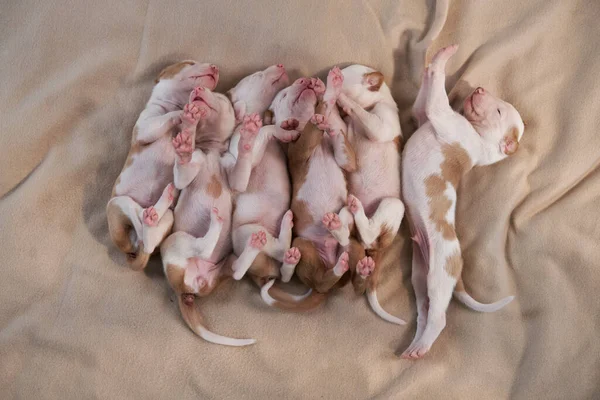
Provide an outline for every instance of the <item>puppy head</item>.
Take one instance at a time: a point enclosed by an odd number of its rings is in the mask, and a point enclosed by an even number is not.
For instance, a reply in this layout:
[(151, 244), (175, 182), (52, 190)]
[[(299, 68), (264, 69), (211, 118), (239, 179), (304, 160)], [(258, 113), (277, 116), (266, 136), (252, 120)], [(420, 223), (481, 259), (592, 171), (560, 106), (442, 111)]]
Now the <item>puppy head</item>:
[(178, 90), (185, 91), (189, 91), (198, 86), (205, 87), (213, 91), (217, 85), (219, 78), (219, 69), (215, 64), (201, 63), (191, 60), (186, 60), (169, 66), (162, 70), (158, 77), (156, 78), (155, 83), (173, 86)]
[(253, 113), (263, 114), (272, 102), (276, 94), (290, 82), (284, 66), (280, 63), (269, 67), (263, 71), (256, 72), (244, 78), (233, 88), (226, 93), (230, 98), (235, 111), (236, 122), (240, 122), (245, 115)]
[(390, 92), (384, 81), (384, 76), (381, 72), (377, 71), (372, 68), (362, 65), (355, 64), (345, 68), (342, 71), (344, 79), (342, 90), (348, 96), (357, 102), (362, 108), (368, 108), (380, 100)]
[(223, 143), (229, 139), (233, 132), (235, 124), (235, 117), (232, 105), (228, 98), (223, 94), (212, 92), (211, 89), (199, 87), (195, 92), (191, 101), (195, 102), (198, 106), (203, 108), (206, 112), (205, 116), (201, 118), (198, 124), (196, 139), (196, 144), (201, 148), (205, 150), (210, 148), (221, 147)]
[(299, 129), (302, 129), (308, 121), (314, 114), (318, 99), (314, 84), (316, 80), (308, 78), (299, 78), (290, 86), (280, 91), (275, 97), (269, 109), (274, 113), (274, 121), (278, 126), (282, 122), (288, 119), (293, 118), (299, 120)]
[(469, 96), (464, 100), (464, 116), (469, 121), (485, 143), (488, 154), (486, 163), (494, 163), (515, 153), (524, 132), (524, 124), (520, 115), (516, 109), (510, 104), (499, 99), (487, 92), (483, 88), (479, 87)]

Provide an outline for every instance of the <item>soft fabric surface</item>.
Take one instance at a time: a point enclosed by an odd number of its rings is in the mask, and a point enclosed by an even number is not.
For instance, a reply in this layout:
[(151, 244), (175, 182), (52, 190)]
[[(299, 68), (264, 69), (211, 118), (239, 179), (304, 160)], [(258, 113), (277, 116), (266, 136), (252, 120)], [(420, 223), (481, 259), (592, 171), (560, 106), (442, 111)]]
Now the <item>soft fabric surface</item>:
[(144, 273), (131, 272), (108, 238), (105, 207), (128, 150), (132, 126), (149, 96), (154, 76), (168, 63), (187, 57), (220, 65), (223, 92), (244, 75), (274, 63), (284, 62), (293, 79), (303, 74), (324, 77), (331, 65), (355, 62), (370, 65), (384, 72), (401, 109), (405, 139), (414, 130), (408, 115), (418, 87), (412, 82), (407, 41), (418, 39), (430, 24), (432, 1), (382, 0), (343, 2), (265, 0), (259, 3), (224, 0), (211, 2), (88, 1), (5, 1), (0, 7), (0, 110), (0, 235), (2, 270), (0, 285), (0, 398), (164, 398), (292, 399), (433, 398), (489, 399), (510, 398), (592, 398), (600, 396), (599, 296), (600, 180), (599, 166), (600, 79), (600, 6), (596, 3), (564, 0), (452, 1), (446, 26), (428, 54), (454, 41), (462, 46), (449, 64), (447, 87), (457, 105), (473, 86), (482, 85), (517, 107), (528, 125), (518, 154), (494, 166), (474, 169), (459, 188), (458, 233), (464, 251), (466, 287), (475, 298), (489, 302), (514, 293), (517, 299), (499, 313), (478, 314), (452, 301), (448, 312), (447, 327), (424, 360), (415, 362), (398, 359), (393, 352), (405, 349), (414, 335), (416, 313), (410, 279), (410, 244), (405, 223), (397, 243), (397, 263), (384, 273), (379, 299), (387, 310), (411, 322), (403, 328), (377, 319), (364, 298), (354, 296), (350, 285), (330, 297), (324, 307), (312, 313), (295, 315), (268, 308), (250, 281), (226, 283), (200, 305), (210, 328), (221, 334), (258, 339), (258, 343), (245, 349), (212, 345), (195, 336), (183, 323), (156, 256)]

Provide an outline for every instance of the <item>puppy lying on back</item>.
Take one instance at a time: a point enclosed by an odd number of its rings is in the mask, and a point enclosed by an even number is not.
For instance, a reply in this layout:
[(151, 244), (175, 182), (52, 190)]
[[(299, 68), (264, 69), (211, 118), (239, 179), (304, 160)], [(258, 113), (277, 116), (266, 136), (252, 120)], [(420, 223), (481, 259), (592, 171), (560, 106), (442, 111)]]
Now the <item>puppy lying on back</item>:
[(262, 127), (254, 145), (257, 154), (260, 159), (252, 171), (248, 189), (237, 197), (233, 221), (233, 234), (234, 252), (240, 257), (233, 263), (234, 279), (241, 279), (248, 270), (253, 280), (261, 287), (269, 280), (278, 278), (280, 274), (279, 270), (285, 253), (290, 247), (292, 237), (293, 215), (290, 206), (291, 186), (288, 173), (287, 162), (283, 149), (275, 138), (286, 141), (296, 136), (294, 128), (305, 125), (309, 117), (314, 113), (316, 98), (310, 88), (311, 80), (307, 78), (300, 78), (289, 87), (279, 92), (273, 102), (271, 108), (275, 125), (270, 125)]
[(127, 260), (131, 267), (137, 270), (145, 267), (154, 249), (170, 231), (173, 223), (173, 214), (170, 208), (176, 195), (173, 185), (173, 167), (176, 156), (171, 143), (173, 128), (181, 123), (184, 105), (188, 102), (193, 87), (204, 86), (214, 90), (220, 74), (216, 66), (209, 64), (201, 64), (194, 61), (184, 61), (168, 67), (161, 72), (157, 79), (149, 101), (137, 120), (133, 131), (131, 148), (124, 166), (113, 188), (112, 197), (107, 206), (107, 215), (110, 236), (114, 244), (123, 252), (127, 254)]
[[(317, 112), (305, 126), (299, 138), (288, 146), (288, 162), (292, 179), (292, 201), (291, 206), (294, 216), (294, 230), (296, 236), (292, 243), (293, 247), (286, 252), (282, 269), (282, 280), (287, 281), (295, 271), (301, 281), (315, 292), (300, 302), (290, 303), (287, 298), (278, 296), (278, 292), (269, 293), (269, 288), (274, 284), (271, 280), (260, 292), (267, 303), (284, 309), (303, 310), (315, 307), (323, 301), (327, 292), (335, 286), (345, 284), (347, 279), (340, 280), (349, 267), (349, 263), (354, 266), (365, 255), (362, 247), (353, 238), (343, 249), (326, 228), (322, 221), (325, 214), (339, 211), (344, 204), (348, 194), (345, 173), (353, 171), (356, 165), (353, 151), (346, 138), (345, 133), (329, 126), (326, 113), (329, 107), (327, 102), (333, 100), (334, 106), (338, 89), (330, 84), (332, 77), (328, 77), (327, 91), (323, 95), (323, 100), (317, 108)], [(317, 101), (316, 94), (309, 94), (314, 97), (313, 102)]]
[(446, 324), (446, 310), (453, 294), (468, 307), (478, 311), (488, 312), (498, 310), (513, 300), (511, 296), (492, 304), (481, 304), (466, 293), (461, 277), (463, 263), (460, 246), (455, 230), (456, 189), (461, 177), (474, 166), (491, 164), (500, 161), (516, 151), (524, 130), (524, 124), (519, 114), (513, 106), (491, 95), (482, 88), (477, 89), (464, 101), (464, 116), (451, 110), (445, 90), (445, 67), (447, 60), (458, 50), (455, 45), (440, 50), (434, 57), (431, 64), (425, 71), (422, 84), (414, 106), (415, 115), (422, 125), (407, 142), (404, 152), (402, 188), (414, 242), (413, 250), (412, 282), (414, 287), (418, 313), (416, 334), (412, 343), (402, 354), (403, 358), (420, 358), (426, 354)]
[(348, 243), (350, 231), (354, 222), (363, 246), (369, 255), (358, 261), (353, 279), (356, 294), (363, 294), (367, 285), (367, 292), (370, 305), (377, 314), (387, 321), (403, 325), (404, 321), (389, 314), (380, 306), (376, 296), (376, 288), (378, 273), (386, 251), (396, 236), (404, 214), (404, 206), (400, 198), (400, 153), (399, 148), (401, 132), (397, 106), (393, 99), (381, 73), (363, 65), (352, 65), (341, 71), (335, 67), (330, 74), (338, 75), (337, 81), (343, 80), (342, 92), (338, 97), (337, 102), (346, 112), (347, 136), (356, 154), (357, 169), (349, 174), (348, 182), (349, 190), (347, 205), (339, 214), (327, 213), (322, 221), (343, 246)]

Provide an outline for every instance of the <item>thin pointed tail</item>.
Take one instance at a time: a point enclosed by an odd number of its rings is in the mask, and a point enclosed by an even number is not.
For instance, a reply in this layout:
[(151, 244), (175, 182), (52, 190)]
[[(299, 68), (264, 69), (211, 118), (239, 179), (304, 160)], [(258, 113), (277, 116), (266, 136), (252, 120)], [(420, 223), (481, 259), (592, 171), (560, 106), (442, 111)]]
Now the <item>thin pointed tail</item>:
[(264, 302), (270, 306), (279, 308), (288, 311), (301, 312), (313, 310), (323, 303), (327, 295), (315, 292), (311, 289), (304, 295), (296, 296), (288, 293), (277, 287), (273, 287), (276, 280), (272, 279), (265, 284), (261, 289), (261, 296)]
[(181, 294), (178, 298), (180, 310), (185, 321), (192, 331), (205, 340), (212, 343), (230, 346), (235, 346), (239, 347), (253, 344), (257, 341), (253, 339), (239, 339), (226, 337), (212, 332), (203, 325), (202, 317), (197, 309), (196, 310), (195, 304), (188, 305), (183, 302)]
[(401, 319), (390, 314), (382, 308), (378, 301), (375, 288), (367, 290), (367, 295), (368, 301), (373, 311), (380, 317), (386, 321), (396, 324), (400, 325), (404, 325), (407, 323)]

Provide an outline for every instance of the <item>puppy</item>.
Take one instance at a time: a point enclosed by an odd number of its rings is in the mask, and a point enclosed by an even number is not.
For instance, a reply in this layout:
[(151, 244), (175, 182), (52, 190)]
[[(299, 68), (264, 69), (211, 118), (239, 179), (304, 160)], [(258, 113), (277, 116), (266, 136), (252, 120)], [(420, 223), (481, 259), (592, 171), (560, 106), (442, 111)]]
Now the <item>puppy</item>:
[(181, 123), (184, 105), (189, 101), (190, 92), (194, 87), (203, 86), (213, 90), (219, 80), (219, 70), (215, 65), (198, 63), (194, 61), (184, 61), (168, 67), (161, 72), (146, 107), (140, 115), (133, 130), (131, 148), (124, 166), (114, 185), (111, 199), (108, 203), (106, 210), (110, 235), (113, 242), (122, 252), (126, 253), (128, 262), (132, 268), (138, 270), (144, 268), (156, 247), (170, 231), (173, 223), (173, 214), (170, 208), (173, 203), (176, 192), (173, 183), (173, 167), (176, 156), (171, 143), (173, 128)]
[(404, 213), (404, 206), (400, 198), (400, 149), (401, 131), (397, 106), (381, 73), (371, 68), (360, 65), (352, 65), (341, 71), (335, 67), (330, 73), (334, 84), (340, 85), (343, 79), (342, 93), (338, 95), (337, 102), (347, 115), (344, 120), (347, 127), (347, 136), (356, 154), (357, 169), (349, 175), (348, 182), (350, 194), (346, 205), (339, 214), (329, 213), (324, 216), (323, 223), (342, 245), (347, 245), (352, 224), (354, 222), (363, 246), (366, 250), (368, 255), (357, 262), (353, 283), (357, 294), (364, 294), (367, 285), (367, 297), (372, 308), (382, 319), (399, 324), (406, 324), (403, 320), (389, 314), (380, 306), (376, 296), (376, 287), (380, 261), (384, 259), (385, 252), (397, 235)]
[[(343, 249), (321, 221), (325, 214), (338, 211), (343, 207), (348, 194), (345, 173), (355, 171), (356, 164), (354, 152), (343, 132), (329, 126), (328, 117), (331, 101), (335, 106), (336, 88), (329, 84), (332, 77), (328, 77), (328, 87), (316, 110), (318, 114), (313, 115), (302, 131), (300, 137), (288, 146), (288, 163), (292, 180), (292, 200), (291, 207), (294, 217), (294, 230), (295, 238), (290, 249), (285, 254), (282, 269), (282, 281), (288, 281), (295, 271), (300, 280), (315, 292), (298, 303), (290, 303), (288, 298), (278, 295), (278, 292), (269, 293), (273, 280), (264, 286), (261, 292), (263, 298), (268, 304), (291, 310), (306, 310), (317, 306), (324, 300), (325, 294), (336, 285), (340, 286), (347, 283), (348, 279), (341, 279), (349, 267), (349, 263), (355, 265), (364, 255), (364, 251), (358, 242), (351, 240)], [(309, 93), (306, 95), (317, 101), (316, 93)], [(297, 96), (304, 96), (304, 91)]]
[(412, 343), (402, 354), (402, 358), (417, 359), (426, 354), (446, 324), (446, 311), (453, 292), (456, 298), (472, 309), (485, 312), (498, 310), (511, 301), (513, 295), (492, 304), (481, 304), (466, 293), (461, 277), (463, 263), (460, 246), (455, 230), (456, 189), (461, 177), (474, 166), (491, 164), (500, 161), (516, 151), (524, 131), (524, 124), (517, 110), (511, 105), (491, 95), (482, 88), (478, 88), (464, 101), (464, 116), (451, 110), (445, 90), (445, 67), (447, 60), (458, 50), (455, 45), (440, 50), (425, 71), (422, 84), (414, 106), (414, 111), (418, 121), (423, 124), (406, 143), (403, 159), (403, 183), (402, 188), (414, 242), (413, 249), (412, 283), (415, 291), (418, 314), (416, 334)]
[[(239, 171), (227, 153), (227, 142), (232, 134), (235, 124), (234, 108), (228, 98), (224, 95), (200, 88), (195, 90), (192, 105), (188, 108), (202, 110), (183, 122), (181, 131), (173, 141), (178, 158), (174, 168), (174, 184), (181, 192), (174, 214), (174, 232), (160, 246), (165, 275), (177, 295), (182, 316), (192, 331), (209, 342), (234, 346), (244, 346), (256, 342), (251, 339), (233, 339), (212, 333), (203, 325), (201, 316), (195, 308), (194, 300), (196, 296), (207, 296), (224, 279), (230, 276), (231, 261), (228, 257), (232, 250), (231, 238), (232, 192), (228, 183)], [(239, 144), (245, 151), (247, 143), (245, 138)]]

